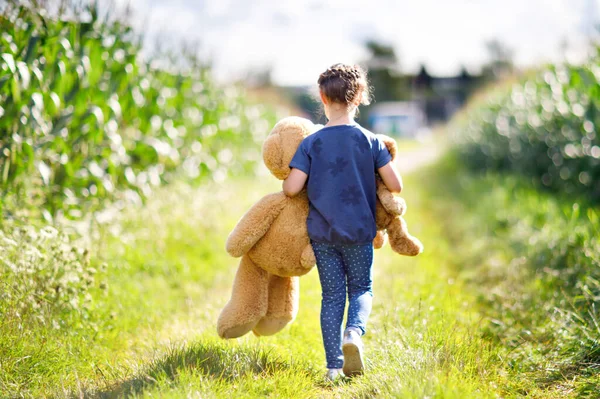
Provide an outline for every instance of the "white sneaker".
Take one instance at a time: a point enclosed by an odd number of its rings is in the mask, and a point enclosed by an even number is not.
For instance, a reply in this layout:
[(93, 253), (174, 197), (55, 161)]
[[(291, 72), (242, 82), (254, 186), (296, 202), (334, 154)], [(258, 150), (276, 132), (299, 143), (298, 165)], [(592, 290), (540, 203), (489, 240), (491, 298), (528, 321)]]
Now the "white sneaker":
[(328, 380), (333, 382), (334, 381), (342, 377), (343, 376), (342, 371), (342, 369), (338, 369), (332, 368), (334, 369), (328, 369), (328, 370), (325, 377)]
[(342, 349), (344, 357), (343, 372), (347, 377), (363, 374), (364, 370), (363, 349), (362, 341), (360, 335), (353, 329), (348, 329), (344, 332)]

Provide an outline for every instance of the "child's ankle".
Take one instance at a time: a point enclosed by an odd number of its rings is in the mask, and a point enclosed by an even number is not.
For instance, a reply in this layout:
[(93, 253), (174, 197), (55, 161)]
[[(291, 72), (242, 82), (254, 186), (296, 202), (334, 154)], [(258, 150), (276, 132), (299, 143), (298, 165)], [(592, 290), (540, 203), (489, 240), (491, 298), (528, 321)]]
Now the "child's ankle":
[(347, 332), (351, 331), (355, 331), (359, 336), (363, 336), (362, 331), (360, 328), (352, 326), (348, 327), (347, 327), (345, 331)]

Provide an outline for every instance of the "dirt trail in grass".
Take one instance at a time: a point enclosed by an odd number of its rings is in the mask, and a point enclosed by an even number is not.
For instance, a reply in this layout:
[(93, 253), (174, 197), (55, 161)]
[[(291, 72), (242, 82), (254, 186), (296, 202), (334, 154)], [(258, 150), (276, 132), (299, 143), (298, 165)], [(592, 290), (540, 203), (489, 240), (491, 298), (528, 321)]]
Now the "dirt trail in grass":
[[(299, 398), (370, 398), (375, 397), (469, 399), (508, 397), (557, 398), (573, 397), (573, 391), (566, 394), (561, 386), (537, 389), (527, 376), (515, 376), (514, 365), (505, 356), (507, 348), (489, 335), (487, 310), (479, 295), (490, 286), (474, 287), (473, 278), (479, 243), (474, 243), (471, 231), (464, 230), (458, 220), (471, 215), (479, 224), (481, 215), (473, 212), (459, 197), (441, 200), (424, 182), (439, 186), (434, 177), (443, 178), (442, 170), (450, 170), (441, 164), (425, 169), (445, 152), (442, 144), (432, 143), (400, 146), (397, 165), (405, 180), (403, 195), (410, 208), (405, 218), (411, 233), (424, 241), (425, 253), (413, 258), (399, 256), (386, 247), (375, 252), (373, 287), (373, 309), (364, 339), (367, 372), (364, 376), (331, 384), (324, 382), (324, 359), (319, 322), (321, 293), (317, 272), (313, 270), (301, 279), (300, 308), (296, 320), (278, 334), (261, 338), (250, 334), (236, 340), (223, 341), (216, 334), (216, 319), (229, 297), (238, 262), (224, 252), (224, 241), (237, 220), (250, 206), (267, 193), (280, 190), (281, 183), (267, 174), (251, 180), (235, 180), (222, 184), (214, 183), (173, 193), (144, 206), (140, 215), (132, 218), (134, 227), (129, 233), (135, 254), (127, 253), (131, 262), (144, 266), (138, 274), (143, 291), (158, 287), (147, 317), (157, 320), (157, 324), (133, 322), (136, 333), (127, 349), (118, 359), (98, 363), (99, 375), (88, 377), (86, 384), (74, 395), (108, 397)], [(456, 214), (457, 222), (446, 216), (465, 208)], [(470, 260), (461, 255), (472, 252), (476, 257)]]
[[(150, 397), (291, 397), (298, 398), (331, 397), (404, 397), (483, 398), (492, 397), (496, 358), (475, 332), (479, 322), (477, 314), (473, 312), (473, 301), (447, 264), (453, 249), (443, 239), (440, 223), (418, 201), (418, 183), (410, 175), (419, 168), (434, 161), (444, 151), (432, 143), (399, 152), (399, 170), (407, 180), (406, 200), (412, 209), (407, 219), (411, 233), (425, 241), (426, 253), (416, 258), (400, 257), (387, 248), (376, 252), (374, 283), (375, 298), (369, 333), (365, 336), (369, 374), (334, 386), (323, 382), (324, 360), (319, 325), (320, 287), (316, 270), (302, 278), (300, 311), (294, 323), (275, 336), (258, 338), (250, 334), (237, 340), (223, 341), (217, 337), (215, 325), (219, 311), (228, 299), (238, 260), (222, 256), (225, 234), (234, 224), (219, 227), (221, 238), (211, 245), (218, 261), (201, 267), (218, 269), (210, 279), (211, 285), (189, 290), (182, 305), (159, 330), (139, 332), (150, 340), (144, 355), (132, 357), (126, 373), (108, 387), (88, 387), (89, 394), (105, 397), (137, 396)], [(280, 183), (267, 177), (264, 182), (253, 184), (251, 195), (235, 200), (247, 207), (264, 194), (279, 189)], [(229, 211), (236, 218), (242, 215), (241, 206)], [(215, 206), (214, 212), (226, 212), (228, 207), (221, 202), (221, 208)], [(206, 187), (200, 187), (195, 195), (206, 195)], [(199, 233), (193, 240), (201, 239), (203, 233)]]
[(431, 164), (440, 156), (443, 151), (443, 146), (437, 143), (432, 141), (415, 148), (404, 151), (400, 148), (396, 163), (401, 174), (411, 173), (424, 166)]

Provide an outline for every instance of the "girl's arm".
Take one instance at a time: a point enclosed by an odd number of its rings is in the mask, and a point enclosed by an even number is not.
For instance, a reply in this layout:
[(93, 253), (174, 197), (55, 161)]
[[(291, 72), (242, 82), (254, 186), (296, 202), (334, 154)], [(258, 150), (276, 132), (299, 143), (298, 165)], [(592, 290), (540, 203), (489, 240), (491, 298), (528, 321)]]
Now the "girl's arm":
[(402, 191), (403, 187), (402, 179), (393, 161), (390, 162), (378, 169), (379, 174), (388, 190), (393, 193), (399, 193)]
[(293, 197), (299, 193), (303, 189), (307, 179), (308, 175), (304, 172), (296, 168), (292, 168), (290, 173), (288, 177), (284, 180), (282, 188), (285, 195), (289, 197)]

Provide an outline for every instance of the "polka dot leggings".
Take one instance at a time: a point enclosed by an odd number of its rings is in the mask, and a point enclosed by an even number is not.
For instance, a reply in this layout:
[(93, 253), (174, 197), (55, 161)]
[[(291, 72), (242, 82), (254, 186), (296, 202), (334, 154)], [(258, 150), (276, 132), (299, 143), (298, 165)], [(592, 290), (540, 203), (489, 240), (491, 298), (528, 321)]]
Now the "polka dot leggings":
[(372, 243), (360, 245), (333, 244), (312, 242), (317, 262), (317, 267), (322, 288), (322, 304), (320, 317), (322, 334), (328, 368), (342, 368), (343, 364), (342, 343), (342, 325), (346, 300), (346, 289), (349, 299), (349, 304), (346, 328), (353, 327), (365, 334), (367, 321), (372, 307), (372, 276), (373, 248)]

